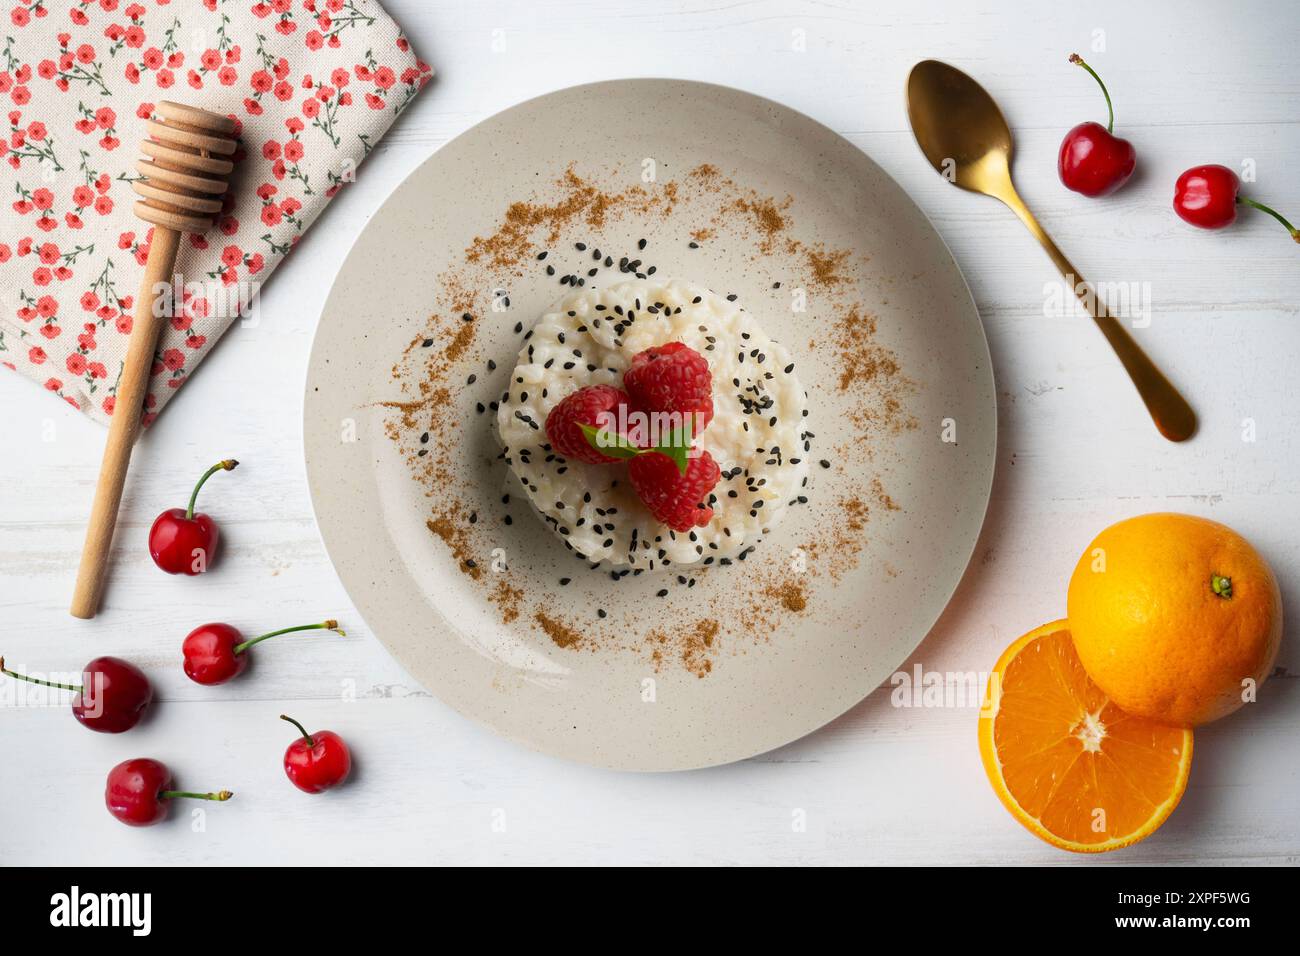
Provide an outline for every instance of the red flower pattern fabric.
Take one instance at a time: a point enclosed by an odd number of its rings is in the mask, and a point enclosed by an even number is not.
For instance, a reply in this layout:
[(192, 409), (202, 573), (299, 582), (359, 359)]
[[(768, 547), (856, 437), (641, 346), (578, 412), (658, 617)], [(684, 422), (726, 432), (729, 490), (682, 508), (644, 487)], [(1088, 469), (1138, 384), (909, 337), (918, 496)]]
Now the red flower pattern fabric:
[(2, 0), (11, 6), (0, 26), (0, 191), (0, 361), (102, 423), (113, 414), (116, 390), (153, 229), (132, 214), (139, 141), (156, 102), (167, 98), (234, 117), (240, 141), (233, 192), (207, 236), (187, 236), (178, 255), (172, 317), (159, 342), (144, 419), (149, 424), (220, 336), (247, 310), (258, 289), (428, 80), (433, 70), (417, 57), (397, 25), (374, 0)]

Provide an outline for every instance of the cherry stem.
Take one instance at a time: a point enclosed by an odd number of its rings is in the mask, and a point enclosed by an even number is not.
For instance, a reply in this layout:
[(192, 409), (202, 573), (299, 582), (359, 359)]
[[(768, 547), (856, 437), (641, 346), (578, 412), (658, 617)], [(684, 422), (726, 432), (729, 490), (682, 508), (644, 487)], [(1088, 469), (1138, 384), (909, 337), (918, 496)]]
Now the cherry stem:
[(279, 718), (291, 723), (299, 730), (308, 746), (314, 746), (314, 740), (301, 724), (296, 720), (286, 715), (281, 714)]
[(1104, 83), (1094, 69), (1089, 65), (1077, 54), (1070, 54), (1070, 62), (1083, 67), (1096, 81), (1101, 88), (1107, 104), (1109, 116), (1108, 120), (1107, 131), (1113, 133), (1114, 119), (1114, 114), (1113, 105), (1107, 89)]
[(231, 791), (225, 790), (214, 793), (204, 793), (166, 790), (159, 793), (160, 799), (192, 798), (213, 801), (225, 801), (230, 799), (234, 795)]
[(325, 629), (333, 631), (345, 637), (347, 633), (340, 628), (337, 621), (332, 619), (321, 623), (291, 627), (270, 632), (241, 643), (234, 648), (233, 653), (238, 654), (258, 643), (269, 638), (288, 633), (318, 629)]
[(4, 658), (0, 655), (0, 672), (14, 678), (29, 682), (34, 684), (81, 693), (84, 688), (80, 686), (58, 683), (31, 677), (9, 670), (4, 667)]
[(207, 470), (201, 477), (195, 486), (190, 497), (186, 513), (186, 519), (189, 520), (193, 518), (197, 496), (204, 483), (216, 472), (233, 470), (239, 463), (233, 459), (228, 459), (217, 463)]
[(1237, 202), (1251, 207), (1261, 211), (1271, 216), (1281, 223), (1288, 231), (1296, 242), (1300, 242), (1300, 231), (1295, 227), (1282, 215), (1271, 208), (1263, 204), (1245, 197), (1237, 196)]

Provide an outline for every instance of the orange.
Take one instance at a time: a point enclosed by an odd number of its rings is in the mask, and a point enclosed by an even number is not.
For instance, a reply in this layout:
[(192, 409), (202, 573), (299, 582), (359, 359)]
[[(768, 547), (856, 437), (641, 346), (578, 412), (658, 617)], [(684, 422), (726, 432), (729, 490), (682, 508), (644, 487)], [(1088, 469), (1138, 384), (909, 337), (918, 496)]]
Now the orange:
[(1089, 679), (1076, 655), (1065, 620), (1042, 626), (1018, 639), (999, 658), (990, 679), (978, 726), (981, 756), (988, 778), (1002, 803), (1018, 821), (1037, 836), (1055, 846), (1077, 852), (1101, 852), (1130, 845), (1152, 834), (1176, 807), (1187, 785), (1193, 746), (1192, 730), (1171, 727), (1124, 713)]
[(1273, 667), (1282, 635), (1282, 608), (1278, 585), (1267, 563), (1244, 538), (1222, 524), (1189, 515), (1163, 513), (1139, 516), (1112, 525), (1097, 536), (1079, 560), (1068, 587), (1067, 614), (1076, 650), (1086, 671), (1112, 701), (1130, 713), (1179, 726), (1196, 726), (1230, 714), (1253, 696)]

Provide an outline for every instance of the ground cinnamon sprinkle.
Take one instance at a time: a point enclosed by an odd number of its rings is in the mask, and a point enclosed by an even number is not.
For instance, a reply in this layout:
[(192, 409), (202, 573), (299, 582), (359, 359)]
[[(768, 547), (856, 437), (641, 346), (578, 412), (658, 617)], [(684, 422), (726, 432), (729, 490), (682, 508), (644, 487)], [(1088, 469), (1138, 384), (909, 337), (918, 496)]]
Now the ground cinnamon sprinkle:
[(861, 313), (857, 307), (853, 306), (837, 317), (836, 342), (840, 364), (839, 389), (844, 392), (859, 383), (871, 380), (883, 370), (887, 373), (897, 371), (897, 364), (890, 356), (880, 357), (874, 355), (870, 347), (871, 341), (877, 330), (876, 316)]
[(842, 500), (840, 504), (844, 517), (844, 524), (850, 531), (860, 531), (865, 527), (869, 514), (868, 506), (857, 497)]
[(789, 579), (776, 585), (770, 586), (763, 591), (769, 597), (777, 600), (785, 610), (797, 613), (804, 611), (807, 606), (807, 597), (802, 583)]
[(814, 284), (824, 287), (838, 284), (847, 281), (846, 277), (840, 274), (839, 270), (849, 255), (849, 250), (826, 251), (821, 247), (806, 249), (806, 256), (808, 264), (811, 270)]
[(426, 527), (444, 542), (457, 560), (463, 571), (476, 580), (482, 577), (482, 569), (472, 556), (474, 552), (470, 544), (468, 532), (460, 519), (460, 507), (454, 507), (447, 513), (438, 514), (426, 521)]
[(892, 511), (898, 511), (900, 508), (886, 491), (878, 475), (871, 480), (871, 489), (876, 498), (877, 502), (886, 509)]
[(651, 631), (646, 640), (654, 646), (651, 656), (656, 672), (660, 672), (667, 659), (665, 652), (671, 652), (687, 671), (701, 678), (712, 672), (713, 665), (712, 656), (720, 630), (720, 624), (715, 619), (703, 619), (684, 629), (672, 634), (660, 629)]
[[(500, 315), (488, 299), (509, 275), (524, 276), (526, 267), (561, 267), (548, 273), (558, 283), (565, 267), (546, 252), (563, 238), (594, 243), (595, 232), (628, 215), (676, 223), (680, 243), (742, 243), (775, 281), (771, 288), (804, 286), (817, 295), (808, 330), (803, 350), (821, 352), (838, 373), (824, 385), (852, 397), (852, 420), (864, 431), (879, 428), (894, 432), (916, 427), (905, 402), (913, 387), (892, 352), (877, 340), (876, 318), (862, 299), (854, 264), (867, 259), (847, 249), (830, 249), (806, 237), (796, 239), (794, 198), (760, 195), (706, 162), (670, 182), (604, 189), (572, 167), (533, 194), (508, 204), (494, 228), (470, 241), (460, 261), (434, 278), (437, 311), (392, 368), (393, 379), (402, 397), (381, 403), (393, 413), (383, 424), (431, 502), (427, 528), (445, 544), (461, 571), (480, 585), (506, 625), (527, 617), (558, 649), (646, 649), (656, 670), (671, 664), (701, 678), (712, 672), (727, 633), (729, 655), (771, 639), (788, 616), (808, 611), (810, 588), (786, 567), (784, 554), (760, 552), (749, 558), (748, 574), (717, 566), (695, 569), (702, 585), (728, 574), (723, 586), (738, 596), (726, 599), (726, 615), (641, 633), (609, 617), (574, 625), (554, 615), (549, 596), (531, 594), (498, 575), (484, 575), (477, 562), (502, 543), (502, 521), (509, 525), (509, 510), (494, 509), (460, 465), (465, 425), (493, 428), (490, 400), (500, 393), (487, 389), (478, 334), (483, 322), (509, 322), (519, 333), (535, 316)], [(864, 545), (870, 510), (864, 500), (853, 498), (824, 506), (837, 509), (836, 530), (823, 541), (832, 576), (838, 579)], [(872, 480), (870, 500), (884, 510), (898, 509), (878, 477)], [(838, 449), (837, 468), (863, 455), (853, 447)], [(605, 249), (616, 257), (625, 250), (638, 264), (655, 250), (648, 251)], [(808, 561), (820, 561), (818, 547), (809, 545)], [(492, 356), (505, 367), (513, 354)]]
[(462, 321), (443, 350), (443, 359), (448, 365), (457, 362), (463, 357), (475, 339), (475, 332), (473, 324)]
[(733, 207), (751, 217), (760, 234), (760, 250), (765, 253), (770, 253), (774, 250), (777, 239), (786, 229), (787, 221), (781, 212), (792, 204), (793, 198), (787, 196), (780, 205), (771, 197), (759, 197), (755, 195), (747, 198), (739, 198), (734, 201)]
[(918, 427), (917, 421), (905, 409), (905, 399), (915, 391), (915, 384), (903, 374), (895, 353), (876, 342), (877, 319), (853, 303), (837, 312), (833, 341), (839, 372), (838, 388), (842, 392), (852, 391), (860, 396), (851, 418), (862, 429), (878, 426), (893, 434)]
[(489, 594), (488, 600), (498, 606), (503, 623), (511, 623), (519, 617), (520, 611), (526, 595), (522, 589), (511, 587), (506, 580), (502, 579), (497, 582), (494, 591)]
[(602, 191), (578, 175), (571, 165), (557, 182), (565, 194), (557, 202), (516, 201), (507, 208), (503, 221), (494, 233), (485, 237), (475, 237), (465, 252), (466, 262), (472, 264), (485, 260), (494, 267), (515, 267), (531, 257), (537, 247), (535, 236), (545, 233), (545, 242), (555, 244), (565, 228), (577, 222), (583, 222), (592, 229), (601, 229), (615, 215), (631, 210), (643, 213), (656, 212), (660, 215), (670, 214), (677, 200), (678, 190), (675, 183), (667, 183), (657, 194), (639, 185), (617, 192)]
[(583, 638), (583, 634), (577, 631), (570, 626), (551, 617), (539, 609), (534, 615), (535, 621), (557, 646), (565, 648), (577, 645)]

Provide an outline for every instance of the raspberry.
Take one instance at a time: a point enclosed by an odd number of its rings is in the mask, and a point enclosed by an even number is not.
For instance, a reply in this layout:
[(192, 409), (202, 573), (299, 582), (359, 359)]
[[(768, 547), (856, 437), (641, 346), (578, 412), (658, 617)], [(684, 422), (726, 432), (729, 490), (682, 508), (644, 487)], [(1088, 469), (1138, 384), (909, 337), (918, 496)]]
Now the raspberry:
[(685, 476), (680, 472), (676, 463), (662, 453), (642, 453), (629, 462), (629, 478), (638, 495), (657, 520), (678, 532), (687, 532), (696, 527), (703, 527), (713, 518), (713, 509), (706, 504), (708, 496), (720, 479), (720, 469), (707, 450), (698, 450), (694, 457), (689, 457)]
[(708, 364), (701, 354), (681, 342), (671, 342), (661, 346), (647, 349), (637, 354), (624, 374), (623, 384), (636, 408), (646, 412), (677, 412), (683, 416), (683, 423), (690, 422), (693, 437), (702, 432), (713, 416), (712, 379)]
[[(583, 387), (566, 397), (549, 412), (545, 424), (545, 429), (553, 451), (567, 459), (594, 464), (614, 463), (620, 459), (604, 455), (591, 445), (579, 427), (579, 423), (599, 428), (598, 417), (607, 412), (617, 417), (619, 406), (629, 406), (628, 394), (611, 386), (599, 385)], [(620, 419), (626, 422), (626, 412)]]

